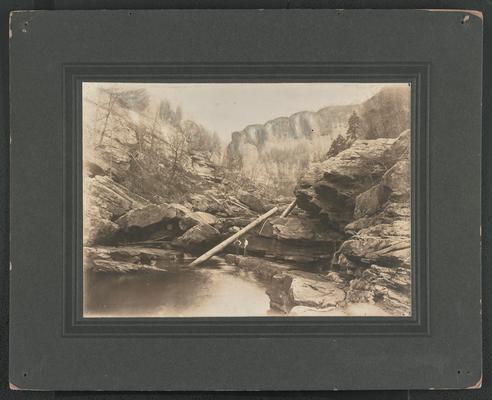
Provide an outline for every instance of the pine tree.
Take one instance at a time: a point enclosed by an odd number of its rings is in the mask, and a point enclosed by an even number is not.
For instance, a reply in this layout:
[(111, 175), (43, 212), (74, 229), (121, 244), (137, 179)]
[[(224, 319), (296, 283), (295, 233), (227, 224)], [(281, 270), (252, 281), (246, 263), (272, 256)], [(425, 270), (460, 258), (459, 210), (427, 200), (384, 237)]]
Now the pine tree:
[(360, 138), (361, 134), (361, 120), (357, 113), (354, 111), (349, 118), (348, 123), (348, 127), (345, 135), (338, 135), (333, 141), (327, 154), (327, 158), (332, 157), (347, 149), (352, 145), (354, 141)]
[(347, 139), (348, 139), (353, 142), (354, 141), (360, 138), (361, 128), (361, 120), (356, 111), (353, 111), (348, 121), (348, 128), (346, 134)]

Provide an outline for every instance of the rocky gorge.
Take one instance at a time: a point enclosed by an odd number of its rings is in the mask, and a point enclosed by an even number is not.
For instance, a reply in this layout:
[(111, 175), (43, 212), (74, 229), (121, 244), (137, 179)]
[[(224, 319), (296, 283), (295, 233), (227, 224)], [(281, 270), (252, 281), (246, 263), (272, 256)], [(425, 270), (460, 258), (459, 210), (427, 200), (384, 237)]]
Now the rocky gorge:
[[(233, 246), (226, 249), (226, 261), (252, 274), (266, 285), (272, 308), (291, 314), (310, 314), (315, 310), (326, 312), (361, 303), (373, 304), (390, 315), (408, 315), (410, 311), (410, 257), (409, 131), (405, 131), (396, 139), (357, 140), (350, 148), (319, 164), (312, 165), (309, 171), (301, 178), (295, 191), (298, 208), (287, 217), (275, 216), (245, 235), (249, 242), (247, 256), (237, 255)], [(87, 268), (100, 272), (139, 273), (165, 270), (155, 267), (156, 260), (191, 260), (239, 230), (275, 204), (285, 209), (289, 199), (266, 199), (251, 188), (249, 192), (243, 188), (228, 192), (225, 187), (235, 186), (225, 178), (208, 181), (207, 189), (189, 196), (181, 203), (152, 203), (127, 190), (106, 176), (98, 174), (88, 179), (92, 195), (88, 215), (86, 245)], [(215, 167), (211, 162), (208, 171), (204, 172), (206, 163), (202, 159), (201, 170), (195, 178), (209, 180)]]
[[(224, 164), (213, 159), (213, 151), (197, 147), (184, 150), (167, 139), (177, 132), (185, 136), (191, 122), (162, 121), (163, 130), (168, 132), (165, 140), (156, 138), (155, 120), (139, 115), (137, 126), (133, 118), (129, 128), (117, 141), (108, 135), (86, 145), (93, 149), (84, 166), (84, 269), (86, 274), (129, 277), (145, 274), (165, 278), (166, 274), (176, 275), (194, 268), (205, 271), (216, 268), (217, 262), (226, 266), (227, 273), (254, 282), (267, 296), (270, 310), (276, 315), (302, 316), (307, 315), (339, 316), (358, 315), (408, 316), (411, 312), (411, 291), (410, 130), (386, 132), (382, 137), (366, 134), (355, 137), (338, 148), (316, 162), (311, 161), (296, 180), (294, 190), (288, 195), (273, 191), (268, 186), (228, 166), (234, 149), (230, 146)], [(231, 139), (265, 136), (264, 147), (272, 136), (298, 137), (301, 125), (337, 130), (354, 107), (341, 107), (322, 114), (298, 114), (287, 123), (282, 118), (264, 126), (249, 128)], [(193, 268), (188, 265), (197, 257), (242, 229), (275, 206), (279, 211), (240, 237), (241, 245), (229, 244), (209, 262)], [(294, 199), (296, 205), (288, 215), (280, 215)], [(388, 129), (399, 129), (405, 122), (381, 125)], [(167, 179), (170, 170), (175, 179)], [(120, 129), (121, 122), (111, 129)]]

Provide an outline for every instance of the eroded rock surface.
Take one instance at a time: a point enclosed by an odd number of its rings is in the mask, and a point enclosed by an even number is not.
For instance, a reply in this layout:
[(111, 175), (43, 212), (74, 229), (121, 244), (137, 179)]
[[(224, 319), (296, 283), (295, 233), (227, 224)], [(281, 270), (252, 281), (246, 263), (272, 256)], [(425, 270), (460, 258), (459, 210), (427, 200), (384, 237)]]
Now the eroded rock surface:
[(352, 221), (356, 197), (372, 187), (378, 182), (385, 173), (398, 159), (397, 153), (391, 150), (397, 139), (382, 138), (371, 140), (356, 140), (350, 148), (323, 162), (313, 165), (309, 170), (300, 180), (295, 191), (298, 206), (315, 215), (327, 215), (332, 222), (342, 225)]
[(132, 273), (161, 272), (165, 272), (166, 269), (156, 266), (158, 261), (167, 260), (175, 260), (179, 259), (183, 256), (176, 252), (161, 249), (141, 248), (134, 246), (120, 246), (116, 247), (99, 246), (95, 247), (84, 247), (84, 268), (86, 271), (127, 274)]
[(263, 224), (246, 236), (249, 243), (248, 248), (250, 252), (270, 258), (289, 261), (295, 261), (303, 263), (323, 262), (317, 266), (320, 267), (324, 266), (327, 268), (334, 253), (341, 243), (343, 239), (343, 235), (333, 229), (321, 220), (304, 216), (291, 216), (287, 217), (274, 217), (269, 219)]
[(95, 176), (86, 178), (84, 190), (91, 194), (84, 199), (85, 205), (84, 241), (86, 245), (111, 243), (119, 227), (114, 221), (126, 213), (135, 208), (144, 207), (149, 201), (133, 193), (107, 176), (95, 175)]
[(340, 285), (344, 285), (347, 293), (346, 303), (376, 303), (383, 306), (394, 315), (409, 315), (411, 310), (410, 295), (411, 242), (410, 205), (410, 164), (409, 159), (410, 131), (405, 131), (395, 139), (356, 140), (351, 147), (326, 161), (315, 166), (303, 177), (296, 190), (296, 194), (299, 206), (314, 216), (325, 216), (348, 236), (335, 253), (330, 268), (337, 272), (337, 276), (332, 275)]
[(330, 307), (335, 307), (345, 299), (345, 292), (339, 288), (331, 281), (318, 274), (302, 271), (294, 268), (293, 266), (267, 261), (261, 258), (226, 255), (226, 261), (236, 265), (241, 269), (252, 274), (266, 285), (271, 304), (271, 308), (277, 310), (287, 313), (295, 306), (315, 307), (319, 309)]

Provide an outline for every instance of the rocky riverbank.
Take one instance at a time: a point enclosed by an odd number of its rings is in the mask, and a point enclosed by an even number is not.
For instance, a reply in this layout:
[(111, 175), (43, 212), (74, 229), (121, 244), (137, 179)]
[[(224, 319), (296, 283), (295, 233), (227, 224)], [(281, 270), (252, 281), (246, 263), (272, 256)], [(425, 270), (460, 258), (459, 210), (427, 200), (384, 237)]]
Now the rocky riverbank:
[[(319, 312), (332, 315), (355, 304), (375, 305), (370, 313), (378, 315), (409, 315), (411, 307), (410, 244), (410, 201), (409, 130), (397, 137), (356, 141), (347, 149), (321, 163), (315, 163), (299, 181), (295, 193), (298, 207), (287, 217), (274, 216), (247, 233), (241, 240), (248, 239), (247, 257), (228, 254), (226, 261), (265, 284), (272, 309), (291, 315), (308, 315)], [(86, 178), (87, 198), (84, 253), (86, 270), (125, 274), (166, 271), (161, 261), (191, 260), (239, 230), (273, 207), (286, 208), (291, 200), (286, 197), (270, 198), (255, 185), (233, 181), (213, 163), (196, 154), (192, 176), (196, 189), (177, 201), (150, 200), (132, 192), (103, 172), (99, 171)], [(236, 253), (237, 249), (229, 246), (224, 253)]]
[(337, 307), (345, 300), (345, 295), (344, 291), (337, 287), (337, 283), (330, 280), (327, 276), (301, 270), (290, 264), (282, 264), (254, 257), (248, 257), (233, 255), (226, 255), (226, 261), (239, 267), (242, 271), (252, 274), (267, 286), (267, 293), (270, 298), (271, 308), (286, 313), (301, 311), (298, 307), (304, 307), (318, 309), (332, 309)]

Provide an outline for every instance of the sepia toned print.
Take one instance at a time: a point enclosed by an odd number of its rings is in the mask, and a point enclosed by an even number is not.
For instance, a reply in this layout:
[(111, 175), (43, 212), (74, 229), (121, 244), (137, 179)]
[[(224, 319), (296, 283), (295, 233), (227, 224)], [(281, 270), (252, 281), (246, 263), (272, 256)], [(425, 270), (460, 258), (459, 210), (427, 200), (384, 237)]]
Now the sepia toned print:
[(83, 141), (84, 317), (105, 317), (378, 316), (411, 316), (410, 131), (411, 109), (411, 86), (407, 83), (119, 83), (89, 82), (83, 83)]

